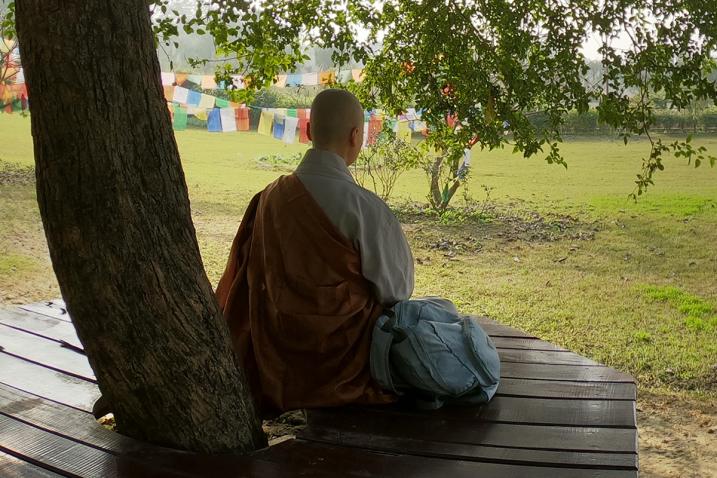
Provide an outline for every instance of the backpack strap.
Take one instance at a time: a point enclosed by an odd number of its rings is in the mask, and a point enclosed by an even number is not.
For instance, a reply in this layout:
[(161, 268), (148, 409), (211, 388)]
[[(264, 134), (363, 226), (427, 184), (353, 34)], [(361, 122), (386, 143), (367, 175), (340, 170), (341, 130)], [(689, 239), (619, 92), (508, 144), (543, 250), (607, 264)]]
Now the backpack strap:
[(392, 392), (398, 395), (402, 395), (395, 385), (391, 375), (390, 358), (390, 349), (394, 341), (399, 342), (406, 339), (406, 333), (395, 326), (397, 320), (394, 311), (386, 308), (383, 315), (378, 318), (373, 330), (372, 335), (370, 358), (370, 370), (372, 378), (384, 389)]

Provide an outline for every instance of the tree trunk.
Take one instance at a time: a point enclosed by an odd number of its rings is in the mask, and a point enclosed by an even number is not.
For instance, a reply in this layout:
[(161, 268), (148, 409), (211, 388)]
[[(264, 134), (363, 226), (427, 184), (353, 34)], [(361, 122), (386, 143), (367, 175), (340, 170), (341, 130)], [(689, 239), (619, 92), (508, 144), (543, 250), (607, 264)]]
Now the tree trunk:
[(187, 189), (162, 88), (146, 0), (17, 0), (16, 21), (31, 102), (38, 200), (54, 270), (74, 323), (104, 395), (113, 407), (119, 432), (139, 439), (171, 447), (204, 452), (244, 452), (264, 446), (265, 440), (246, 385), (234, 359), (227, 330), (203, 267), (190, 212)]

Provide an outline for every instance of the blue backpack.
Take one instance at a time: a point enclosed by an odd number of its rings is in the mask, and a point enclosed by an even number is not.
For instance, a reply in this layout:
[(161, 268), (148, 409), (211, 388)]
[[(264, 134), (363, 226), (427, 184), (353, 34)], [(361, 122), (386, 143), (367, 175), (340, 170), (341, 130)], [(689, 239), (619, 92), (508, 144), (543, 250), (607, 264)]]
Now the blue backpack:
[(425, 409), (437, 409), (447, 404), (478, 404), (487, 402), (493, 397), (499, 384), (500, 366), (499, 356), (493, 343), (476, 321), (467, 316), (460, 315), (452, 303), (444, 299), (430, 297), (399, 302), (391, 309), (386, 309), (373, 328), (370, 359), (371, 375), (381, 387), (399, 395), (407, 395), (414, 400), (417, 407)]

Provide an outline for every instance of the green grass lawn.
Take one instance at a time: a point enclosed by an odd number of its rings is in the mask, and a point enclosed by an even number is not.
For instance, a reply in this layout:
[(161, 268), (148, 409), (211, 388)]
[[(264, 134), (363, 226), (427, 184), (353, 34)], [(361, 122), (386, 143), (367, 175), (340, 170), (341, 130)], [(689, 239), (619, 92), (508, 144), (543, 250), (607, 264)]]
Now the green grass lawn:
[[(541, 158), (525, 159), (507, 150), (473, 153), (473, 172), (467, 189), (478, 204), (486, 198), (482, 185), (494, 188), (484, 218), (442, 223), (400, 210), (417, 262), (416, 295), (438, 294), (453, 299), (465, 312), (485, 314), (594, 359), (634, 374), (643, 389), (671, 389), (699, 396), (717, 397), (717, 169), (688, 167), (683, 160), (669, 160), (645, 198), (634, 204), (627, 199), (649, 144), (641, 140), (628, 145), (605, 139), (574, 139), (562, 146), (569, 168), (547, 165)], [(281, 172), (263, 168), (256, 163), (257, 156), (302, 152), (305, 145), (289, 145), (251, 133), (215, 134), (190, 129), (176, 134), (185, 168), (199, 241), (208, 274), (214, 284), (222, 272), (232, 239), (249, 198)], [(0, 302), (25, 302), (59, 295), (52, 276), (31, 180), (0, 184)], [(32, 145), (28, 118), (0, 114), (0, 161), (32, 165)], [(428, 186), (422, 171), (411, 171), (401, 178), (395, 192), (396, 204), (425, 201)], [(695, 140), (717, 153), (717, 138), (699, 138)]]

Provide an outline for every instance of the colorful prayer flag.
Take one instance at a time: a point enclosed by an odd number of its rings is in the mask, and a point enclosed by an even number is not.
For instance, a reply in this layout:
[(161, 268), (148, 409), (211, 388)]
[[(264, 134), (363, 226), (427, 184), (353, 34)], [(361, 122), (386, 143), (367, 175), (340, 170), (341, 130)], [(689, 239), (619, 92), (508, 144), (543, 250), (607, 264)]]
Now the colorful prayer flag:
[(308, 139), (307, 129), (309, 121), (307, 118), (299, 118), (299, 141), (302, 143), (309, 143), (309, 137)]
[(164, 96), (166, 100), (171, 102), (173, 100), (174, 90), (175, 86), (165, 86), (163, 87), (164, 91)]
[(383, 126), (383, 120), (381, 116), (375, 115), (369, 120), (367, 144), (370, 146), (375, 145), (377, 138), (381, 131)]
[(249, 108), (243, 106), (236, 109), (236, 115), (237, 129), (240, 131), (247, 131), (250, 129), (249, 112)]
[(313, 72), (309, 73), (306, 73), (302, 74), (301, 83), (301, 85), (311, 86), (319, 84), (318, 83), (318, 76), (317, 72)]
[(229, 107), (229, 101), (221, 98), (217, 98), (216, 97), (215, 102), (216, 107), (220, 108), (224, 108)]
[(351, 70), (342, 70), (344, 71), (340, 71), (337, 77), (338, 82), (343, 84), (347, 83), (353, 79)]
[(286, 86), (291, 86), (295, 87), (301, 85), (302, 75), (293, 73), (287, 75)]
[(330, 84), (335, 83), (336, 77), (336, 76), (335, 72), (331, 70), (326, 70), (328, 71), (323, 71), (319, 73), (319, 83), (323, 85), (327, 85)]
[(187, 126), (187, 110), (183, 107), (179, 105), (174, 105), (173, 127), (175, 131), (185, 130)]
[(187, 103), (188, 105), (197, 106), (199, 105), (201, 98), (202, 94), (196, 91), (191, 90), (188, 92)]
[(281, 114), (277, 114), (274, 116), (273, 129), (273, 137), (276, 139), (282, 140), (283, 138), (285, 127), (285, 116)]
[(165, 86), (170, 86), (174, 84), (175, 80), (175, 74), (172, 72), (162, 72), (161, 75), (162, 81), (162, 85)]
[(276, 87), (280, 88), (284, 88), (286, 86), (287, 80), (287, 75), (278, 75), (275, 79), (274, 83)]
[(203, 78), (203, 76), (198, 74), (190, 74), (187, 80), (192, 83), (193, 83), (198, 86), (200, 86)]
[(407, 121), (399, 121), (398, 125), (397, 138), (407, 143), (411, 144), (411, 138), (412, 132)]
[(286, 116), (284, 123), (284, 130), (282, 140), (287, 144), (293, 144), (295, 140), (296, 136), (296, 130), (298, 125), (299, 119), (296, 117), (292, 117)]
[(236, 119), (235, 118), (235, 112), (233, 108), (228, 107), (226, 108), (221, 108), (220, 113), (222, 129), (223, 132), (233, 132), (237, 131)]
[(175, 73), (175, 81), (176, 85), (182, 85), (187, 79), (189, 75), (186, 73)]
[(214, 108), (215, 104), (215, 97), (209, 95), (203, 94), (201, 94), (200, 100), (198, 106), (202, 108), (209, 109)]
[(258, 127), (257, 133), (262, 135), (271, 136), (272, 132), (272, 125), (274, 117), (274, 113), (267, 110), (262, 110)]
[(205, 90), (212, 90), (217, 88), (217, 84), (213, 75), (203, 75), (201, 81), (201, 88)]
[(174, 90), (172, 101), (176, 103), (185, 104), (187, 103), (188, 93), (189, 95), (189, 90), (186, 88), (180, 86), (176, 86)]
[(220, 112), (220, 108), (214, 108), (209, 111), (207, 122), (207, 130), (210, 132), (221, 132), (222, 128)]

